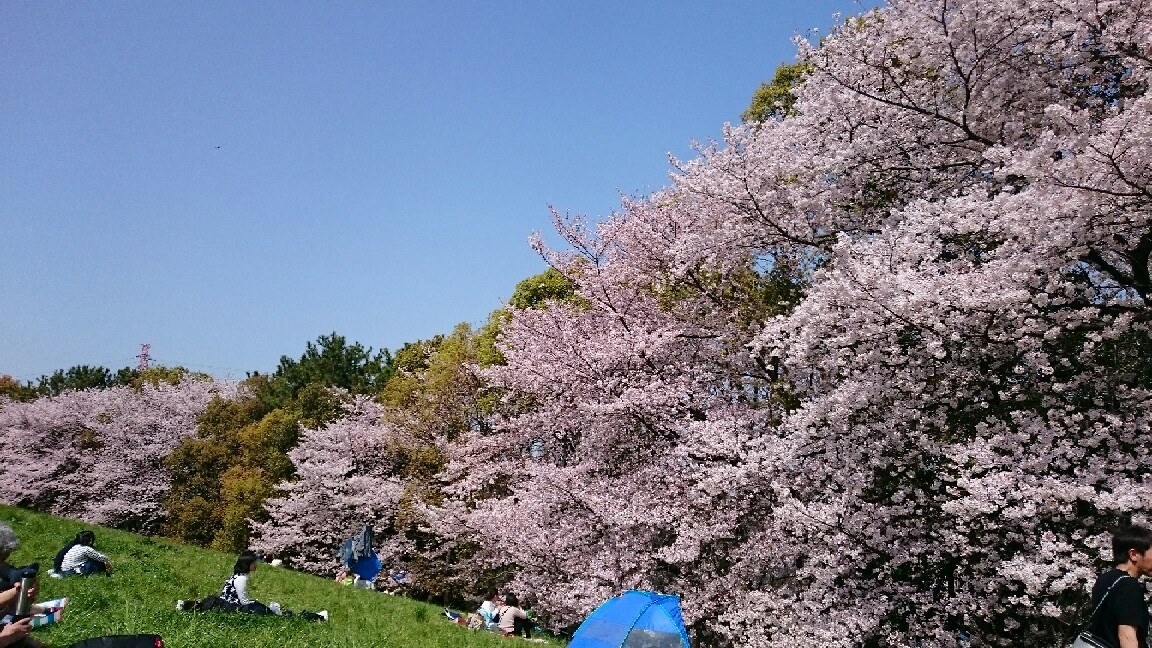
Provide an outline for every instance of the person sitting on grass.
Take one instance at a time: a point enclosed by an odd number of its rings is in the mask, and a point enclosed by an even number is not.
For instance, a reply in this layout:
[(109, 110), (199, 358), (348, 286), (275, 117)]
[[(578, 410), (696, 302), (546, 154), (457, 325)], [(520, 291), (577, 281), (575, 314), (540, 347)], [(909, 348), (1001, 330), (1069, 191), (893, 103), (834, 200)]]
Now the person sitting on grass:
[(504, 636), (517, 636), (522, 634), (526, 638), (531, 638), (532, 623), (524, 610), (519, 607), (519, 602), (514, 593), (508, 593), (504, 599), (504, 605), (499, 608), (499, 628)]
[(44, 644), (36, 643), (28, 643), (36, 640), (28, 636), (31, 630), (31, 618), (26, 618), (22, 620), (0, 626), (0, 648), (6, 648), (12, 646), (22, 648), (26, 646), (41, 646)]
[(483, 599), (478, 611), (484, 622), (484, 629), (491, 630), (495, 630), (499, 629), (499, 616), (498, 609), (499, 603), (497, 599), (498, 595), (496, 589), (491, 589), (484, 594)]
[(58, 551), (54, 558), (53, 566), (48, 573), (54, 578), (59, 578), (63, 577), (62, 570), (63, 561), (69, 550), (81, 543), (81, 539), (91, 536), (89, 544), (94, 540), (94, 534), (90, 531), (83, 531), (79, 533)]
[[(233, 569), (233, 574), (225, 583), (218, 598), (240, 612), (255, 614), (271, 614), (283, 616), (295, 616), (289, 611), (281, 610), (280, 605), (274, 601), (267, 605), (249, 597), (248, 588), (250, 575), (255, 569), (257, 563), (261, 562), (256, 554), (249, 551), (239, 555)], [(301, 611), (298, 616), (306, 620), (319, 621), (327, 621), (328, 613), (325, 609), (317, 613), (306, 611)], [(186, 605), (182, 606), (178, 604), (178, 609), (187, 609)]]
[(111, 574), (113, 567), (110, 558), (93, 548), (95, 537), (94, 533), (88, 529), (78, 534), (72, 546), (66, 551), (61, 559), (59, 573), (63, 575), (87, 575), (101, 573), (107, 575)]
[[(15, 569), (8, 561), (12, 553), (20, 547), (20, 543), (12, 528), (7, 524), (0, 521), (0, 619), (9, 619), (0, 626), (0, 648), (14, 647), (25, 648), (42, 648), (46, 645), (30, 636), (32, 618), (12, 620), (10, 615), (14, 614), (21, 591), (20, 578), (14, 578), (12, 573)], [(27, 593), (29, 600), (34, 601), (38, 593), (39, 585), (38, 581), (34, 581)]]
[(239, 555), (234, 566), (232, 575), (225, 583), (219, 596), (222, 600), (239, 608), (243, 611), (250, 611), (259, 613), (269, 611), (266, 605), (248, 597), (249, 576), (260, 559), (252, 552), (246, 552)]

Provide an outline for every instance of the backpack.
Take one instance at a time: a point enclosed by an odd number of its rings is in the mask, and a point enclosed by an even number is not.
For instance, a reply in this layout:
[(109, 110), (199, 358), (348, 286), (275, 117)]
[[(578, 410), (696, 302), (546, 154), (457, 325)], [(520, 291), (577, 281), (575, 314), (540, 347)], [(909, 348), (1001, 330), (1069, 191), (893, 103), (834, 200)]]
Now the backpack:
[(145, 634), (135, 635), (115, 635), (88, 639), (72, 644), (69, 648), (164, 648), (164, 643), (161, 635)]
[(77, 543), (74, 539), (58, 551), (53, 561), (53, 570), (59, 574), (62, 570), (62, 564), (66, 555), (71, 548), (77, 544)]

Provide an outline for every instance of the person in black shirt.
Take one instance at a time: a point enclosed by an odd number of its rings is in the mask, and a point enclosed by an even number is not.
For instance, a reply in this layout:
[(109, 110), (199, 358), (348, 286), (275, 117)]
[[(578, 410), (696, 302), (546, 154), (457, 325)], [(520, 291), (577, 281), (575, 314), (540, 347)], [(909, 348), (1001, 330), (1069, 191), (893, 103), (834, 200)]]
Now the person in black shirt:
[(1092, 606), (1095, 611), (1088, 629), (1095, 635), (1120, 648), (1145, 648), (1149, 630), (1149, 613), (1145, 597), (1145, 589), (1138, 579), (1142, 576), (1152, 575), (1152, 530), (1138, 526), (1121, 527), (1114, 532), (1112, 540), (1114, 568), (1101, 575), (1093, 586), (1092, 595)]
[[(7, 562), (10, 556), (21, 544), (9, 524), (0, 522), (0, 618), (4, 618), (15, 611), (19, 590), (19, 578), (12, 573), (14, 568)], [(17, 646), (22, 647), (34, 647), (44, 645), (27, 635), (31, 628), (29, 619), (22, 620), (0, 625), (0, 647)], [(35, 600), (38, 583), (29, 592), (30, 599)]]

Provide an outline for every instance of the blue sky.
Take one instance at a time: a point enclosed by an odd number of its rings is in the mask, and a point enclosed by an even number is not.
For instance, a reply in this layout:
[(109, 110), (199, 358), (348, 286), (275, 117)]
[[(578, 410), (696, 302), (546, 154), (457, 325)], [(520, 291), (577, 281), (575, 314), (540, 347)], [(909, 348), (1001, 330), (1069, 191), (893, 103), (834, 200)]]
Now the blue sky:
[(834, 13), (857, 14), (862, 6), (849, 0), (489, 2), (77, 2), (0, 0), (0, 371), (26, 381), (74, 365), (134, 366), (140, 343), (150, 343), (153, 360), (227, 377), (274, 369), (281, 354), (298, 358), (306, 342), (333, 331), (369, 346), (390, 348), (450, 330), (458, 322), (482, 323), (522, 279), (546, 269), (526, 242), (532, 232), (550, 230), (549, 206), (599, 219), (618, 207), (620, 194), (647, 194), (667, 184), (669, 154), (688, 158), (691, 142), (718, 138), (724, 122), (737, 122), (757, 85), (794, 56), (791, 35), (832, 26)]

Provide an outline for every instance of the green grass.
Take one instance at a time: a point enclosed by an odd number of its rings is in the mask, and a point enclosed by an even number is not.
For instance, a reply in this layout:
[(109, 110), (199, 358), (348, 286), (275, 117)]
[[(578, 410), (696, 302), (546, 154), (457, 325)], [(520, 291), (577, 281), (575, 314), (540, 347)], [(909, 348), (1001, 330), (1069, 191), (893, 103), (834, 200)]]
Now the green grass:
[[(177, 599), (199, 599), (217, 593), (230, 573), (235, 556), (163, 541), (0, 505), (0, 519), (11, 525), (23, 544), (8, 561), (18, 566), (38, 561), (45, 575), (57, 550), (83, 528), (95, 528), (97, 536), (96, 547), (111, 558), (116, 570), (112, 577), (41, 578), (41, 600), (69, 597), (70, 603), (61, 622), (34, 630), (34, 636), (56, 648), (87, 638), (115, 634), (153, 633), (161, 635), (169, 648), (311, 648), (323, 646), (357, 648), (474, 648), (542, 645), (457, 626), (442, 616), (442, 608), (403, 598), (343, 586), (327, 579), (261, 564), (251, 576), (250, 595), (266, 603), (276, 601), (289, 611), (328, 609), (331, 621), (313, 623), (298, 619), (212, 612), (198, 613), (176, 611)], [(563, 646), (563, 641), (549, 639), (549, 646)]]

